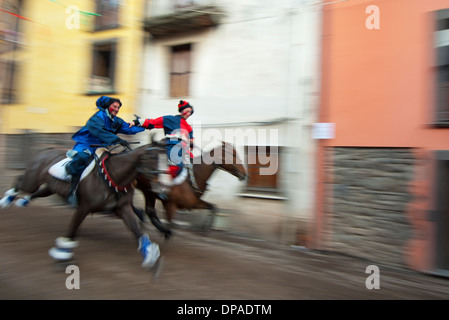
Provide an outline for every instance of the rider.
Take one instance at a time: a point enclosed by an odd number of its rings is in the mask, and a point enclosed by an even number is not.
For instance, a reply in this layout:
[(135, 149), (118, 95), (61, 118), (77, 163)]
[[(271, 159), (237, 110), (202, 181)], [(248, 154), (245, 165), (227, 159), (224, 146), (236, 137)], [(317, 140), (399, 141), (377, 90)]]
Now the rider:
[[(193, 146), (193, 130), (186, 120), (194, 113), (193, 106), (186, 101), (180, 100), (178, 107), (179, 115), (168, 115), (153, 119), (145, 119), (142, 123), (142, 120), (138, 118), (132, 121), (137, 125), (150, 130), (156, 128), (163, 128), (167, 139), (166, 148), (169, 164), (169, 172), (172, 178), (175, 178), (181, 171), (184, 165), (184, 156), (186, 156), (190, 159), (194, 157), (190, 150)], [(154, 189), (158, 189), (159, 196), (166, 199), (169, 190), (156, 183)]]
[(96, 100), (96, 105), (99, 110), (87, 121), (86, 125), (73, 135), (72, 138), (76, 143), (73, 148), (75, 154), (72, 161), (65, 167), (68, 174), (72, 175), (70, 192), (67, 197), (67, 202), (73, 206), (77, 204), (76, 192), (80, 179), (82, 173), (89, 163), (92, 154), (94, 154), (97, 147), (90, 145), (108, 145), (119, 144), (125, 147), (129, 146), (128, 142), (117, 135), (118, 133), (132, 135), (144, 131), (144, 128), (134, 127), (134, 122), (128, 123), (121, 119), (117, 115), (122, 104), (120, 100), (115, 98), (102, 96)]

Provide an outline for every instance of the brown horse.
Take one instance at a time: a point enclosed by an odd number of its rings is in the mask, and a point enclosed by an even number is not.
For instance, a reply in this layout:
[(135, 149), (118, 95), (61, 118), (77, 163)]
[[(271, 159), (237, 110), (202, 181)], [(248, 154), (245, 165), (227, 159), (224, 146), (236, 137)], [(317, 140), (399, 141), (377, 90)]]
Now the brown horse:
[[(134, 189), (132, 184), (138, 175), (150, 180), (156, 172), (151, 168), (157, 168), (156, 155), (162, 149), (146, 145), (134, 150), (113, 154), (106, 152), (98, 158), (95, 168), (85, 178), (80, 181), (77, 193), (78, 199), (78, 205), (72, 219), (66, 235), (56, 239), (56, 246), (49, 251), (50, 256), (57, 260), (69, 260), (73, 255), (72, 250), (79, 244), (75, 240), (78, 228), (89, 213), (112, 211), (123, 220), (125, 224), (137, 239), (143, 259), (142, 267), (151, 267), (159, 258), (159, 248), (157, 244), (150, 241), (147, 235), (143, 233), (137, 223), (132, 207)], [(34, 198), (56, 194), (65, 199), (70, 189), (70, 183), (56, 178), (49, 174), (49, 168), (66, 157), (66, 150), (48, 149), (40, 152), (32, 159), (23, 176), (19, 178), (14, 188), (8, 190), (0, 201), (0, 206), (6, 207), (12, 203), (20, 191), (32, 195), (18, 200), (22, 206)]]
[[(207, 209), (211, 211), (212, 217), (216, 212), (216, 206), (201, 199), (207, 188), (207, 182), (216, 169), (220, 169), (233, 175), (241, 181), (245, 179), (247, 174), (245, 169), (234, 147), (228, 143), (222, 142), (221, 146), (213, 149), (209, 152), (203, 152), (199, 158), (194, 159), (190, 167), (188, 178), (180, 184), (172, 186), (167, 199), (160, 199), (158, 195), (152, 191), (150, 181), (146, 176), (138, 174), (136, 188), (141, 190), (145, 198), (145, 211), (148, 216), (155, 227), (163, 233), (168, 238), (171, 234), (171, 230), (166, 227), (159, 219), (155, 209), (156, 199), (161, 200), (166, 214), (167, 219), (170, 223), (175, 215), (177, 209)], [(134, 208), (135, 212), (141, 209)], [(135, 214), (141, 214), (139, 211)]]

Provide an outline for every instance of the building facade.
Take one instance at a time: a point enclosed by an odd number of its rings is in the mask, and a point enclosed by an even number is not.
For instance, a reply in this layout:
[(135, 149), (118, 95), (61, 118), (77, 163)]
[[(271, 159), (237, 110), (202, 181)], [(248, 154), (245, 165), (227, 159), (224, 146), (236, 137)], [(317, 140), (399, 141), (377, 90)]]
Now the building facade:
[(324, 8), (322, 83), (319, 122), (333, 124), (336, 136), (318, 141), (317, 165), (320, 169), (317, 176), (317, 200), (313, 247), (354, 255), (382, 264), (405, 267), (432, 273), (446, 274), (449, 267), (448, 250), (448, 187), (447, 170), (449, 143), (448, 119), (449, 93), (448, 88), (449, 2), (442, 0), (429, 1), (407, 0), (353, 0), (349, 1), (330, 1)]
[(69, 137), (96, 111), (95, 100), (102, 95), (110, 95), (121, 99), (123, 105), (120, 116), (130, 122), (134, 117), (136, 103), (143, 30), (142, 26), (144, 1), (105, 1), (101, 0), (57, 1), (1, 0), (0, 5), (0, 29), (1, 33), (0, 66), (0, 88), (2, 95), (0, 114), (0, 132), (2, 139), (2, 153), (4, 166), (8, 168), (22, 168), (32, 152), (48, 146), (61, 146), (69, 148), (74, 144)]
[[(220, 172), (211, 179), (209, 190), (206, 197), (221, 207), (232, 209), (245, 208), (263, 216), (262, 211), (269, 215), (280, 215), (280, 226), (272, 226), (278, 229), (278, 240), (291, 244), (296, 243), (298, 234), (305, 234), (313, 212), (314, 144), (310, 131), (312, 123), (316, 121), (317, 97), (319, 86), (320, 32), (321, 6), (314, 1), (220, 1), (204, 0), (188, 1), (174, 0), (170, 1), (148, 0), (144, 27), (146, 32), (143, 63), (139, 114), (152, 118), (177, 113), (177, 105), (180, 99), (189, 101), (196, 109), (189, 121), (193, 127), (197, 146), (206, 151), (218, 140), (234, 143), (250, 174), (244, 183), (225, 173)], [(247, 206), (252, 201), (257, 204)]]

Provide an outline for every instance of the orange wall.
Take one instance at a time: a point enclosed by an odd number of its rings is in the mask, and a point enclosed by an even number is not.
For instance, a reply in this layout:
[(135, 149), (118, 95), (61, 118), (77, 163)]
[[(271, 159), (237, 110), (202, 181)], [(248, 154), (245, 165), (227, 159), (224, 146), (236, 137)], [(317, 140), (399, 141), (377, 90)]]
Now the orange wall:
[[(322, 71), (323, 79), (321, 122), (331, 122), (336, 124), (336, 138), (324, 141), (325, 146), (420, 147), (428, 149), (449, 149), (449, 129), (429, 127), (432, 120), (434, 83), (433, 58), (433, 11), (449, 7), (449, 0), (350, 0), (324, 6), (323, 61)], [(370, 14), (365, 12), (368, 5), (376, 5), (380, 11), (380, 29), (367, 30), (365, 23)]]

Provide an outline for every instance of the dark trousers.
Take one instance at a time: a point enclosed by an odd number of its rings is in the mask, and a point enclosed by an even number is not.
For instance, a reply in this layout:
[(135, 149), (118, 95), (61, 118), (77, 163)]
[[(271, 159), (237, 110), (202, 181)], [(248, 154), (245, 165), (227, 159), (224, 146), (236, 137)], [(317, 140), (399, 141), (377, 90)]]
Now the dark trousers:
[(88, 165), (90, 161), (90, 155), (84, 152), (77, 152), (77, 153), (69, 164), (66, 165), (66, 171), (73, 176), (80, 176), (84, 170)]

